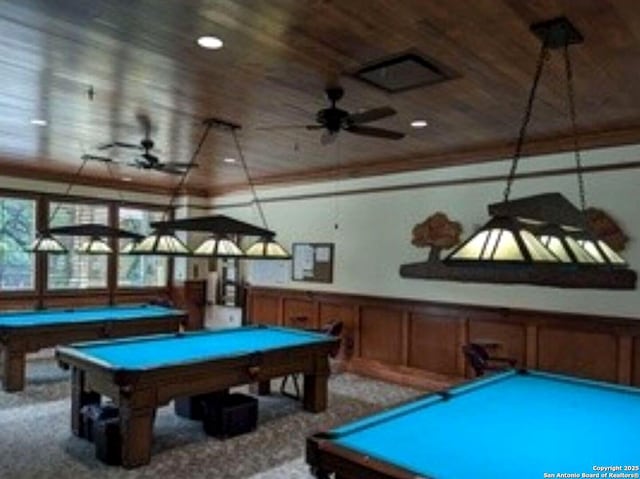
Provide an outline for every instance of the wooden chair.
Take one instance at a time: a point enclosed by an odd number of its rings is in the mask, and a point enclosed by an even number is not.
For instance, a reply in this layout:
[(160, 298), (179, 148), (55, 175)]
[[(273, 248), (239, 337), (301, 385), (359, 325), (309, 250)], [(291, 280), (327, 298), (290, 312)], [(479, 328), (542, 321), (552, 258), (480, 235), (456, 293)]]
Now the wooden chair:
[(463, 353), (477, 376), (483, 376), (488, 371), (498, 371), (510, 368), (515, 366), (516, 360), (512, 358), (490, 356), (484, 347), (478, 344), (471, 343), (463, 346)]
[[(284, 377), (280, 387), (280, 393), (285, 396), (299, 401), (302, 397), (300, 386), (300, 373), (288, 374)], [(308, 331), (312, 331), (322, 333), (330, 336), (339, 338), (341, 336), (344, 326), (342, 321), (333, 321), (326, 324), (323, 328), (314, 330), (309, 328)], [(286, 389), (287, 384), (290, 380), (293, 384), (295, 393), (288, 392)], [(339, 351), (339, 343), (334, 350), (330, 354), (330, 358), (335, 358)]]

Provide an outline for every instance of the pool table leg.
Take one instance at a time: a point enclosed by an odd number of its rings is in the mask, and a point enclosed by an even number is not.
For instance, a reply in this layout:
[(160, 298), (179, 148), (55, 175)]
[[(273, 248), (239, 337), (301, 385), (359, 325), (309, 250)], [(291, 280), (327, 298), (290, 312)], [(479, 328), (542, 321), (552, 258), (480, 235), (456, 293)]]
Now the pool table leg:
[(74, 367), (71, 372), (71, 425), (72, 433), (79, 437), (83, 437), (83, 419), (81, 413), (83, 406), (93, 404), (98, 404), (102, 401), (100, 394), (86, 390), (85, 377), (84, 372)]
[(304, 379), (303, 408), (308, 411), (316, 413), (326, 410), (328, 401), (328, 374), (305, 374)]
[(120, 425), (122, 460), (122, 465), (126, 468), (133, 468), (149, 464), (151, 457), (153, 426), (157, 404), (155, 402), (156, 395), (154, 389), (144, 389), (125, 394), (121, 393), (119, 402), (120, 412)]
[(26, 355), (24, 351), (14, 349), (7, 346), (2, 347), (3, 389), (8, 392), (13, 392), (23, 390), (25, 385), (25, 361)]

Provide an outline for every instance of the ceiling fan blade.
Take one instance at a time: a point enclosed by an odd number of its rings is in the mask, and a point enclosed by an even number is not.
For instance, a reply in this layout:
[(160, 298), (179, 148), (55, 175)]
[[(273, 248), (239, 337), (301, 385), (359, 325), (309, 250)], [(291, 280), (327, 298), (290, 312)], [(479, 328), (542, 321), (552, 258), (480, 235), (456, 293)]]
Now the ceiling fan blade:
[(400, 132), (384, 129), (372, 127), (364, 126), (359, 126), (356, 125), (348, 127), (344, 130), (354, 134), (360, 135), (380, 138), (387, 139), (399, 140), (404, 138), (405, 134)]
[(331, 132), (327, 130), (322, 134), (322, 135), (320, 139), (321, 144), (324, 146), (328, 145), (332, 143), (337, 139), (338, 133), (336, 132)]
[(178, 175), (185, 175), (188, 170), (189, 169), (184, 169), (168, 168), (164, 166), (164, 163), (163, 165), (152, 168), (153, 169), (160, 172), (169, 174)]
[(274, 126), (257, 127), (253, 128), (254, 130), (259, 131), (285, 130), (290, 129), (302, 129), (307, 128), (312, 125), (272, 125)]
[(123, 142), (115, 141), (113, 142), (101, 145), (97, 147), (97, 150), (103, 150), (116, 147), (127, 148), (137, 149), (141, 149), (141, 146), (138, 144), (134, 144)]
[(117, 161), (109, 157), (100, 156), (98, 155), (85, 154), (80, 158), (83, 160), (89, 160), (102, 162), (107, 163), (118, 163)]
[(158, 163), (160, 162), (158, 157), (154, 155), (147, 152), (144, 153), (139, 156), (145, 161), (151, 163)]
[(386, 106), (368, 110), (363, 112), (351, 114), (347, 117), (346, 121), (352, 124), (359, 124), (371, 122), (379, 120), (396, 114), (396, 111), (390, 107)]
[(192, 164), (188, 162), (167, 162), (160, 164), (167, 167), (176, 168), (197, 168), (199, 165), (195, 163), (193, 164)]
[(307, 125), (304, 127), (308, 130), (317, 130), (325, 128), (325, 126), (323, 125), (316, 124), (312, 125)]

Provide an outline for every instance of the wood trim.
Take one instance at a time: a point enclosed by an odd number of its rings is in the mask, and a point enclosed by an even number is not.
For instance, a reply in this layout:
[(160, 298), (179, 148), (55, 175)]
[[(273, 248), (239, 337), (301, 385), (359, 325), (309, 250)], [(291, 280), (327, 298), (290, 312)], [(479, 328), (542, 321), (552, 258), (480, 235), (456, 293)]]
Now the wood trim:
[[(167, 186), (158, 184), (143, 184), (135, 182), (131, 182), (102, 177), (88, 176), (84, 174), (79, 177), (74, 178), (74, 185), (79, 185), (104, 189), (112, 189), (143, 193), (163, 195), (167, 194)], [(4, 161), (3, 166), (5, 170), (10, 170), (11, 174), (5, 176), (20, 178), (28, 180), (61, 183), (67, 184), (69, 181), (70, 173), (67, 171), (62, 171), (26, 165), (22, 162), (12, 161)], [(209, 197), (209, 192), (205, 189), (186, 186), (181, 189), (181, 194), (185, 194), (197, 197)]]
[[(351, 165), (339, 168), (320, 168), (302, 173), (280, 175), (257, 178), (255, 183), (259, 185), (298, 184), (310, 183), (328, 179), (348, 179), (377, 176), (437, 168), (463, 166), (471, 164), (508, 160), (513, 153), (515, 146), (511, 143), (500, 143), (457, 152), (446, 152), (426, 156), (404, 157)], [(632, 126), (608, 131), (584, 132), (577, 137), (582, 150), (628, 145), (640, 142), (640, 126)], [(296, 195), (287, 200), (320, 197), (388, 191), (497, 181), (502, 182), (506, 179), (506, 175), (494, 175), (485, 177), (408, 185), (374, 188), (366, 188), (358, 191), (322, 193), (318, 195)], [(563, 136), (559, 137), (527, 141), (523, 157), (527, 157), (566, 152), (574, 149), (572, 138)], [(583, 173), (592, 173), (640, 168), (640, 161), (610, 165), (597, 165), (583, 168)], [(563, 175), (576, 173), (575, 168), (569, 168), (517, 174), (514, 178), (519, 179)], [(245, 184), (229, 184), (223, 188), (209, 189), (209, 197), (221, 196), (247, 188)], [(274, 200), (265, 198), (260, 201), (264, 203)], [(286, 200), (281, 196), (278, 201)]]
[[(282, 305), (286, 301), (304, 301), (320, 307), (324, 304), (351, 308), (353, 315), (353, 355), (344, 359), (343, 366), (346, 370), (416, 387), (432, 388), (454, 383), (472, 375), (461, 351), (461, 345), (480, 338), (495, 342), (493, 355), (513, 357), (520, 365), (533, 369), (543, 366), (552, 371), (562, 371), (584, 377), (604, 378), (626, 384), (637, 381), (638, 354), (634, 349), (640, 340), (640, 319), (575, 314), (571, 313), (502, 308), (318, 291), (306, 291), (281, 288), (249, 287), (246, 293), (250, 304), (261, 298), (269, 298), (270, 303), (279, 305), (276, 313), (279, 325), (284, 322)], [(434, 339), (415, 335), (442, 333), (442, 337), (435, 340), (442, 355), (426, 360), (411, 361), (411, 352), (434, 343)], [(607, 361), (601, 361), (602, 355), (590, 352), (593, 347), (600, 348), (607, 346)], [(457, 321), (456, 330), (446, 324), (450, 321)], [(452, 375), (441, 373), (446, 371), (456, 372)], [(363, 330), (368, 338), (363, 343)], [(431, 322), (416, 325), (415, 321)], [(445, 329), (438, 329), (438, 321)], [(388, 344), (379, 338), (388, 338)], [(363, 313), (368, 319), (363, 323)]]

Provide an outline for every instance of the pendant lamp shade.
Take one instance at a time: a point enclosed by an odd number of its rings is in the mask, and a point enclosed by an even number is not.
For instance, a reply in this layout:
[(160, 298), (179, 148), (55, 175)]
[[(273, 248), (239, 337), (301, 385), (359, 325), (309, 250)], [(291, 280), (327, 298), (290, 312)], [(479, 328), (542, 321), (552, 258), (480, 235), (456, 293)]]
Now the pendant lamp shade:
[(162, 231), (157, 231), (140, 240), (137, 244), (132, 247), (131, 254), (162, 255), (188, 255), (191, 253), (188, 247), (178, 238), (172, 232)]
[(514, 218), (504, 217), (497, 217), (490, 220), (487, 224), (451, 253), (444, 261), (445, 263), (460, 262), (512, 262), (520, 264), (529, 263), (557, 263), (561, 260), (546, 248), (534, 234), (529, 231), (525, 225)]
[(37, 252), (55, 254), (62, 254), (68, 252), (66, 248), (56, 239), (46, 232), (42, 234), (38, 235), (34, 241), (25, 251), (32, 252)]
[(262, 238), (254, 243), (245, 250), (245, 255), (252, 259), (289, 259), (291, 256), (289, 252), (281, 245), (272, 238)]
[(218, 235), (214, 235), (207, 239), (194, 250), (194, 255), (198, 256), (221, 257), (240, 257), (244, 255), (244, 253), (236, 243), (230, 239), (226, 237)]
[(122, 254), (129, 254), (133, 253), (134, 248), (138, 245), (139, 241), (140, 240), (132, 240), (119, 249), (119, 253)]
[(541, 243), (555, 255), (561, 262), (569, 264), (574, 263), (582, 265), (593, 265), (597, 263), (594, 257), (591, 255), (572, 237), (570, 232), (571, 228), (564, 227), (554, 224), (544, 225), (536, 234)]
[(106, 241), (99, 237), (93, 236), (88, 240), (84, 242), (78, 247), (77, 252), (84, 254), (93, 254), (97, 255), (104, 254), (109, 254), (113, 252), (112, 248), (109, 245)]

